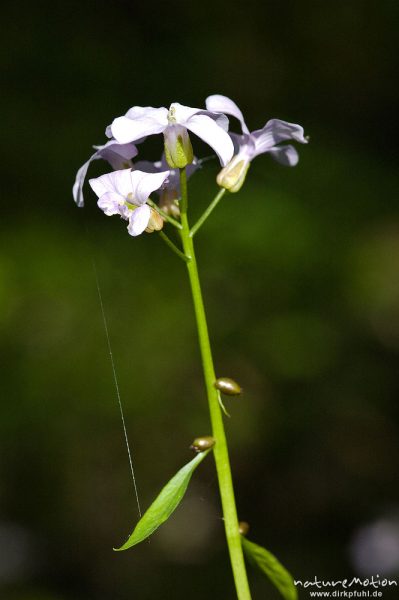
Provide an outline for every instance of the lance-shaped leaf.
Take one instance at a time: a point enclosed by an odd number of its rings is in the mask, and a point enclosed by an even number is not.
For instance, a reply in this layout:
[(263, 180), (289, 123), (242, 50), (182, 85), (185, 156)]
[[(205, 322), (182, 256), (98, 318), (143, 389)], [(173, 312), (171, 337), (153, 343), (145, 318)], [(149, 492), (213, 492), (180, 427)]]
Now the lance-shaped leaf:
[(177, 507), (182, 500), (194, 471), (209, 452), (210, 450), (199, 453), (199, 454), (176, 473), (172, 479), (168, 482), (154, 501), (141, 518), (125, 544), (114, 550), (119, 551), (126, 550), (142, 541), (148, 537), (163, 523), (167, 520)]
[(242, 543), (243, 549), (249, 561), (256, 565), (270, 580), (286, 600), (297, 600), (298, 596), (294, 581), (290, 574), (281, 564), (274, 555), (262, 547), (242, 537)]

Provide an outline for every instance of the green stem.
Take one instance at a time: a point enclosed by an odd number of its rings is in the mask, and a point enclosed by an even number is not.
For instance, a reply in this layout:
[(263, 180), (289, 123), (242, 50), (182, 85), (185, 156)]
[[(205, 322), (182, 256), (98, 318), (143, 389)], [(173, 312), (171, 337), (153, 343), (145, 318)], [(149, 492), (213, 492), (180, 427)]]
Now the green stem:
[(163, 240), (174, 253), (185, 262), (189, 262), (190, 260), (170, 239), (161, 229), (158, 233)]
[(226, 188), (221, 188), (218, 193), (214, 199), (209, 205), (202, 215), (190, 230), (190, 235), (192, 238), (216, 207), (226, 191)]
[(238, 525), (238, 520), (226, 437), (224, 429), (223, 418), (218, 399), (218, 392), (214, 386), (216, 378), (214, 368), (205, 311), (202, 296), (193, 242), (190, 232), (187, 216), (187, 186), (185, 169), (180, 170), (182, 199), (181, 203), (182, 241), (185, 254), (191, 259), (187, 264), (197, 325), (204, 375), (208, 399), (213, 435), (215, 439), (214, 455), (215, 459), (222, 505), (225, 529), (238, 600), (252, 600), (249, 587)]

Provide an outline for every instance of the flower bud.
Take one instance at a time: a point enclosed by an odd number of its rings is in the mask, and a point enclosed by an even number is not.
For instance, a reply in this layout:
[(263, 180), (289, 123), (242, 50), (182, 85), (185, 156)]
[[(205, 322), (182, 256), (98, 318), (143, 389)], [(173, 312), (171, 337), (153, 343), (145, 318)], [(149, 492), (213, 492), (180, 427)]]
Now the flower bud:
[(146, 229), (144, 230), (148, 233), (152, 233), (152, 232), (161, 230), (163, 228), (164, 222), (162, 217), (157, 211), (152, 208), (151, 209), (151, 213), (149, 221)]
[(190, 449), (196, 452), (197, 453), (203, 452), (211, 448), (215, 445), (215, 441), (213, 437), (211, 436), (203, 436), (201, 437), (195, 438), (190, 447)]
[(231, 192), (237, 192), (242, 186), (245, 180), (246, 175), (250, 165), (250, 162), (248, 158), (238, 154), (220, 171), (217, 177), (217, 182), (219, 186), (224, 188)]
[(175, 124), (170, 119), (170, 125), (164, 130), (164, 144), (166, 161), (171, 168), (183, 168), (194, 161), (193, 150), (187, 129), (183, 125)]
[(233, 396), (242, 394), (242, 388), (237, 382), (230, 378), (226, 377), (222, 377), (215, 380), (214, 387), (224, 394)]
[(180, 218), (180, 211), (178, 201), (178, 194), (177, 190), (165, 188), (161, 193), (159, 204), (159, 207), (169, 216), (176, 218)]
[(245, 536), (246, 536), (248, 532), (250, 527), (248, 523), (244, 521), (240, 521), (239, 524), (239, 531), (240, 535)]

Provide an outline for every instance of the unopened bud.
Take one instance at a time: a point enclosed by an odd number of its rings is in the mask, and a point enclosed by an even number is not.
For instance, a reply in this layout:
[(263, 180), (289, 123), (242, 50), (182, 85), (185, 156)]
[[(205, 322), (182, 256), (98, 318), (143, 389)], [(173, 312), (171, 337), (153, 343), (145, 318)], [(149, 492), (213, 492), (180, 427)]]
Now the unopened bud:
[(149, 221), (146, 229), (144, 230), (148, 233), (152, 233), (152, 232), (161, 230), (163, 228), (164, 222), (162, 217), (157, 211), (152, 208), (151, 209), (151, 213)]
[(230, 378), (226, 377), (222, 377), (215, 380), (214, 387), (224, 394), (233, 396), (242, 394), (242, 388), (237, 382)]
[(195, 438), (190, 447), (190, 449), (196, 452), (196, 453), (200, 453), (211, 448), (215, 445), (215, 439), (211, 436), (202, 436), (202, 437)]
[(194, 161), (193, 151), (187, 128), (178, 124), (174, 124), (171, 120), (169, 125), (164, 132), (164, 144), (166, 161), (171, 168), (183, 168)]
[(240, 535), (245, 536), (246, 536), (248, 532), (250, 527), (248, 523), (244, 521), (240, 521), (239, 524), (239, 531)]
[(165, 188), (161, 193), (159, 204), (159, 207), (169, 216), (176, 218), (180, 218), (180, 211), (178, 201), (178, 194), (177, 190)]
[(217, 182), (219, 186), (224, 188), (231, 192), (237, 192), (242, 186), (245, 180), (246, 175), (250, 165), (249, 159), (238, 154), (220, 171), (217, 177)]

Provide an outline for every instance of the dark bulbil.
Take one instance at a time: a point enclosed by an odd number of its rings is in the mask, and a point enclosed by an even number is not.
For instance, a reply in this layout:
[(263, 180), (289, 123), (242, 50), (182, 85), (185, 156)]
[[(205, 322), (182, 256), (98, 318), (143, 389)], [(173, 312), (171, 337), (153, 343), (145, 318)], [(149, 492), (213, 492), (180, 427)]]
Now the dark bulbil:
[(190, 447), (190, 449), (196, 452), (197, 453), (203, 452), (211, 448), (215, 445), (215, 439), (211, 436), (203, 436), (201, 437), (195, 438)]
[(219, 390), (222, 394), (233, 396), (240, 395), (242, 392), (242, 388), (237, 382), (230, 378), (226, 377), (222, 377), (215, 380), (214, 387)]

